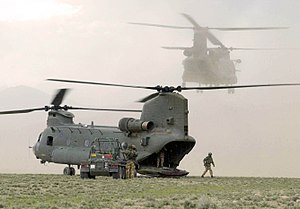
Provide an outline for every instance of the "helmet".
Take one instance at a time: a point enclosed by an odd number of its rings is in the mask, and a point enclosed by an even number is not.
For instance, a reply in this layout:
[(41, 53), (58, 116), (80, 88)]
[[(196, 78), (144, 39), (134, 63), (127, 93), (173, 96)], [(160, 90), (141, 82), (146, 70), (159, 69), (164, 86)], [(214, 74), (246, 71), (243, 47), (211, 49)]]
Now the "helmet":
[(210, 156), (213, 154), (210, 152), (207, 154)]
[(122, 142), (121, 144), (121, 148), (124, 150), (126, 150), (128, 146), (129, 145), (125, 142)]
[(136, 146), (132, 144), (131, 146), (130, 144), (131, 148), (131, 149), (136, 150)]

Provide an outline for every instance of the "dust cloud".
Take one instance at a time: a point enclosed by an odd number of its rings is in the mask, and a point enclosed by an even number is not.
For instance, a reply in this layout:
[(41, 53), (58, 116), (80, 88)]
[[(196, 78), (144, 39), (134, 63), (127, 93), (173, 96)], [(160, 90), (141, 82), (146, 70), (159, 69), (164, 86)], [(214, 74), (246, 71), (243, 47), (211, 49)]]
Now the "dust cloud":
[[(43, 11), (43, 5), (34, 0), (27, 1), (21, 14), (12, 2), (19, 2), (15, 1), (0, 1), (0, 8), (6, 8), (6, 16), (0, 15), (0, 63), (1, 69), (0, 98), (1, 110), (18, 108), (40, 107), (49, 103), (56, 89), (64, 87), (73, 88), (65, 102), (71, 105), (78, 104), (90, 107), (113, 108), (141, 108), (142, 104), (134, 102), (153, 92), (147, 90), (127, 89), (54, 83), (46, 82), (45, 78), (61, 78), (136, 85), (180, 85), (183, 70), (182, 61), (184, 57), (180, 51), (161, 50), (161, 46), (192, 46), (193, 31), (145, 27), (127, 24), (127, 22), (144, 22), (169, 25), (190, 26), (189, 22), (179, 14), (186, 13), (192, 16), (201, 26), (224, 27), (289, 26), (287, 30), (273, 31), (211, 32), (229, 47), (263, 47), (300, 48), (299, 1), (277, 1), (257, 0), (248, 2), (233, 0), (226, 1), (196, 0), (183, 1), (177, 0), (154, 1), (138, 0), (120, 1), (116, 0), (90, 1), (76, 0), (45, 1), (50, 9)], [(238, 90), (232, 95), (225, 90), (199, 93), (195, 92), (185, 92), (181, 93), (189, 100), (189, 134), (197, 140), (196, 147), (181, 161), (180, 168), (190, 171), (190, 175), (200, 175), (203, 170), (202, 159), (211, 151), (216, 164), (214, 171), (216, 176), (262, 176), (299, 177), (300, 141), (300, 106), (299, 87), (275, 87), (273, 88), (247, 89)], [(54, 164), (40, 165), (28, 147), (36, 141), (39, 134), (45, 127), (47, 114), (43, 112), (0, 117), (0, 173), (62, 173), (63, 166)], [(238, 66), (238, 84), (289, 83), (300, 82), (300, 50), (278, 50), (276, 51), (232, 51), (231, 58), (243, 60)], [(75, 122), (116, 125), (123, 116), (139, 117), (139, 114), (75, 112)], [(41, 11), (49, 15), (40, 15)]]

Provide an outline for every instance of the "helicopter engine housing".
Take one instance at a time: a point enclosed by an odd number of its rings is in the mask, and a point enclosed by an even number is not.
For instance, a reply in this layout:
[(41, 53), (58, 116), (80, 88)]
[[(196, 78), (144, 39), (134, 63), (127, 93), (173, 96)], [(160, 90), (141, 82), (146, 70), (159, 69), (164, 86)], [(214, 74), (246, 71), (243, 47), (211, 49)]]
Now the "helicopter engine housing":
[(121, 131), (128, 132), (136, 132), (147, 131), (153, 129), (154, 125), (155, 124), (151, 121), (145, 121), (137, 119), (131, 118), (122, 118), (119, 122), (119, 128)]

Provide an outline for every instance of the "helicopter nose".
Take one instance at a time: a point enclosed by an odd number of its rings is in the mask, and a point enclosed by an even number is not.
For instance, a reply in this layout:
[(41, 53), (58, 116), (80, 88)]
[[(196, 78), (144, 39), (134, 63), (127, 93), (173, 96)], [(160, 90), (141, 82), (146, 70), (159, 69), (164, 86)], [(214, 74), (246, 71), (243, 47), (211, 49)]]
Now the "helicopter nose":
[(35, 145), (31, 147), (30, 145), (29, 148), (32, 148), (32, 151), (35, 155)]
[(37, 152), (36, 147), (37, 149), (37, 144), (34, 144), (31, 148), (31, 146), (28, 147), (33, 149), (32, 150), (35, 156), (36, 154), (36, 150)]

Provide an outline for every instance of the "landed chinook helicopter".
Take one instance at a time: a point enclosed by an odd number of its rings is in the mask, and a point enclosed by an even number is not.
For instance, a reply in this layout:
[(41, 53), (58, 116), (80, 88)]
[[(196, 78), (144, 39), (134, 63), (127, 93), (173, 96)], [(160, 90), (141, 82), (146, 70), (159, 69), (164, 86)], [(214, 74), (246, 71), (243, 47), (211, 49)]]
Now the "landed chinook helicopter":
[[(184, 71), (182, 77), (182, 86), (185, 86), (187, 82), (199, 83), (199, 86), (204, 85), (214, 86), (223, 85), (233, 85), (237, 83), (236, 64), (242, 63), (240, 59), (230, 59), (230, 51), (235, 50), (271, 50), (274, 48), (239, 48), (227, 47), (208, 30), (232, 31), (261, 30), (287, 29), (287, 27), (263, 27), (231, 28), (202, 27), (190, 16), (186, 14), (182, 14), (194, 27), (188, 27), (174, 26), (155, 24), (143, 23), (129, 22), (131, 24), (168, 28), (179, 29), (190, 29), (194, 30), (193, 47), (162, 47), (168, 49), (183, 50), (183, 54), (187, 57), (183, 61)], [(217, 47), (208, 47), (208, 40), (213, 45)], [(229, 89), (228, 92), (233, 93), (235, 89)]]
[[(158, 91), (139, 101), (144, 103), (142, 110), (107, 109), (61, 106), (63, 100), (67, 89), (60, 89), (51, 103), (53, 105), (39, 108), (24, 109), (5, 111), (1, 111), (0, 114), (12, 114), (27, 113), (44, 110), (48, 111), (47, 127), (39, 136), (37, 141), (32, 148), (35, 156), (43, 163), (50, 162), (69, 165), (64, 170), (64, 175), (75, 175), (75, 170), (72, 165), (80, 167), (81, 163), (87, 160), (91, 152), (91, 147), (95, 140), (106, 138), (116, 140), (121, 143), (125, 143), (136, 146), (138, 154), (137, 160), (140, 166), (138, 173), (151, 176), (168, 177), (184, 176), (188, 174), (188, 171), (177, 169), (181, 160), (190, 152), (197, 141), (189, 135), (188, 122), (188, 100), (178, 92), (185, 90), (212, 90), (236, 88), (247, 88), (260, 87), (300, 85), (300, 83), (290, 84), (274, 84), (227, 86), (203, 87), (188, 87), (136, 86), (83, 81), (52, 79), (47, 79), (53, 81), (84, 84), (100, 85), (122, 87), (153, 90)], [(90, 125), (76, 124), (73, 121), (74, 115), (69, 110), (121, 111), (134, 112), (142, 112), (139, 119), (125, 117), (120, 119), (118, 127), (104, 126), (99, 126), (92, 123)], [(156, 162), (161, 151), (165, 154), (164, 164), (159, 167)]]

